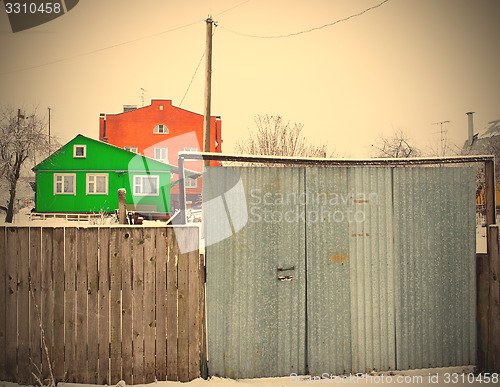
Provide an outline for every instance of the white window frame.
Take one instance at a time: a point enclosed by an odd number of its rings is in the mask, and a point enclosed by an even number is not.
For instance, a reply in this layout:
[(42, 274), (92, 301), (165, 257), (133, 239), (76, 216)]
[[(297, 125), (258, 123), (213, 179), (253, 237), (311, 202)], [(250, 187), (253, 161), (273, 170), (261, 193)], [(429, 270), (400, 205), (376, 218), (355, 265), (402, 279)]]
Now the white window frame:
[[(154, 150), (154, 159), (165, 163), (168, 163), (168, 147), (155, 147)], [(157, 151), (163, 150), (164, 148), (165, 152), (165, 158), (158, 158), (157, 155)]]
[[(153, 132), (155, 134), (168, 134), (169, 132), (169, 131), (168, 127), (164, 124), (159, 124), (154, 127)], [(161, 132), (160, 130), (161, 128)]]
[[(74, 173), (54, 173), (54, 178), (53, 176), (54, 182), (53, 191), (54, 195), (76, 195), (76, 174)], [(68, 176), (72, 177), (73, 183), (73, 191), (69, 192), (64, 192), (64, 184), (65, 177), (69, 177)], [(57, 192), (57, 186), (58, 182), (62, 184), (62, 190), (63, 192)], [(58, 181), (58, 177), (62, 177), (60, 181)]]
[[(159, 196), (160, 187), (159, 186), (159, 175), (134, 175), (133, 178), (133, 196)], [(156, 179), (156, 184), (157, 192), (155, 193), (143, 193), (142, 190), (143, 184), (143, 180), (146, 178), (152, 178)], [(139, 184), (135, 183), (137, 178), (140, 178), (140, 182)], [(140, 187), (140, 191), (139, 194), (136, 190), (137, 187)]]
[[(82, 144), (74, 144), (73, 149), (73, 157), (76, 158), (86, 158), (86, 145)], [(83, 148), (83, 155), (77, 155), (77, 148)]]
[[(86, 176), (86, 194), (89, 195), (108, 195), (109, 191), (109, 177), (108, 173), (87, 173)], [(95, 191), (96, 186), (96, 182), (95, 178), (97, 177), (105, 177), (106, 180), (105, 185), (105, 192), (94, 192), (90, 192), (90, 188), (91, 178), (95, 179), (92, 183), (94, 184), (94, 191)]]
[(196, 177), (196, 179), (188, 177), (185, 177), (184, 180), (184, 184), (185, 188), (197, 188), (197, 183), (198, 179)]
[(124, 150), (134, 153), (136, 153), (137, 155), (138, 151), (138, 147), (129, 146), (125, 146), (124, 149)]

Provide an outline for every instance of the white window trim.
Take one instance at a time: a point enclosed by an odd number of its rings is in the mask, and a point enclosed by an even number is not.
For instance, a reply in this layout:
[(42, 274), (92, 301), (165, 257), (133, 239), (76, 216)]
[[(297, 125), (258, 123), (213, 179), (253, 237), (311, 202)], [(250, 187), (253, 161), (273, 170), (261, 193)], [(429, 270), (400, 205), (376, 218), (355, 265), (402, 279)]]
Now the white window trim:
[[(169, 134), (169, 130), (167, 126), (168, 125), (163, 124), (159, 124), (154, 127), (153, 132), (155, 134)], [(160, 132), (159, 130), (159, 126), (162, 125), (164, 127), (163, 132)]]
[[(160, 187), (159, 184), (159, 175), (133, 175), (133, 189), (132, 187), (133, 192), (133, 196), (159, 196)], [(152, 194), (148, 193), (147, 194), (140, 192), (142, 193), (136, 193), (136, 180), (137, 176), (141, 178), (141, 184), (140, 182), (141, 192), (142, 190), (142, 179), (147, 178), (155, 178), (156, 182), (157, 192)]]
[[(155, 160), (160, 161), (166, 163), (168, 163), (168, 147), (155, 147), (154, 149), (154, 153), (153, 155)], [(156, 155), (157, 149), (165, 149), (165, 154), (166, 158), (156, 158)]]
[[(73, 157), (76, 158), (86, 158), (86, 145), (82, 144), (74, 144), (73, 149)], [(83, 147), (83, 156), (80, 156), (76, 154), (76, 149), (79, 147)]]
[(137, 155), (138, 151), (138, 147), (130, 146), (126, 146), (125, 145), (124, 150), (134, 153), (136, 153)]
[[(89, 195), (108, 195), (109, 191), (109, 177), (108, 173), (87, 173), (86, 176), (86, 194)], [(106, 188), (105, 193), (97, 192), (89, 192), (89, 188), (90, 178), (92, 176), (96, 177), (100, 176), (104, 176), (106, 179)], [(94, 191), (96, 186), (95, 181), (95, 177), (94, 180)]]
[[(53, 194), (56, 195), (76, 195), (76, 174), (74, 173), (54, 173), (53, 178)], [(61, 176), (62, 178), (62, 182), (61, 180), (63, 191), (64, 189), (64, 177), (67, 176), (71, 176), (73, 179), (73, 192), (57, 192), (57, 177), (58, 177)]]
[[(197, 179), (194, 179), (189, 177), (185, 177), (184, 181), (185, 187), (186, 188), (197, 188)], [(189, 185), (186, 183), (190, 181), (191, 182), (190, 185)]]

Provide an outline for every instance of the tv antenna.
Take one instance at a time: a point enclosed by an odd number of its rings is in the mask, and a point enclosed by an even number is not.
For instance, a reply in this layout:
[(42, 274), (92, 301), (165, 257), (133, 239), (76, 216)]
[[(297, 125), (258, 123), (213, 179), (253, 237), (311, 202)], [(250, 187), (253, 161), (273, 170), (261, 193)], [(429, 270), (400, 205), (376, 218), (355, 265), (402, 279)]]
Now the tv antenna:
[[(447, 120), (446, 121), (436, 122), (431, 125), (440, 125), (441, 145), (441, 150), (442, 156), (445, 156), (446, 150), (446, 136), (447, 130), (445, 129), (443, 129), (443, 125), (447, 123), (449, 123), (452, 121)], [(434, 133), (438, 133), (440, 132), (436, 132)]]
[(140, 89), (141, 91), (141, 95), (142, 107), (146, 106), (145, 105), (145, 93), (147, 90), (141, 87)]

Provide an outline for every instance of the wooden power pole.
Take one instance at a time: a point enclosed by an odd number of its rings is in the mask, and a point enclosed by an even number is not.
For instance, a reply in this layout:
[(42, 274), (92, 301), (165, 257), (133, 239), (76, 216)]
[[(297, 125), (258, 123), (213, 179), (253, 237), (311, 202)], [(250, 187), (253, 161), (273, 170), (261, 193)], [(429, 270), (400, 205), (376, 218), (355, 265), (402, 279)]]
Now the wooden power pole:
[[(212, 31), (213, 21), (210, 16), (206, 20), (206, 69), (205, 92), (204, 126), (204, 131), (203, 152), (210, 152), (210, 130), (211, 108), (211, 84), (212, 62)], [(205, 166), (209, 166), (210, 162), (209, 160), (205, 160)]]

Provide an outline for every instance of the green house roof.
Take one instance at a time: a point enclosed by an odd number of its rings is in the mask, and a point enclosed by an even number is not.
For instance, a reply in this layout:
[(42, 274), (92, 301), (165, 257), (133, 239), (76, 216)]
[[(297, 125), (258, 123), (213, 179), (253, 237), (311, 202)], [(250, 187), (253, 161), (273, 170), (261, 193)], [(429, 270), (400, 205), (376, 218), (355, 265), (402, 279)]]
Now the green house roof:
[[(112, 145), (95, 140), (79, 134), (73, 139), (52, 154), (33, 168), (32, 170), (36, 172), (41, 171), (107, 171), (147, 171), (166, 172), (171, 171), (171, 166), (147, 157), (130, 152)], [(84, 151), (84, 155), (76, 152), (75, 145), (79, 151)]]

